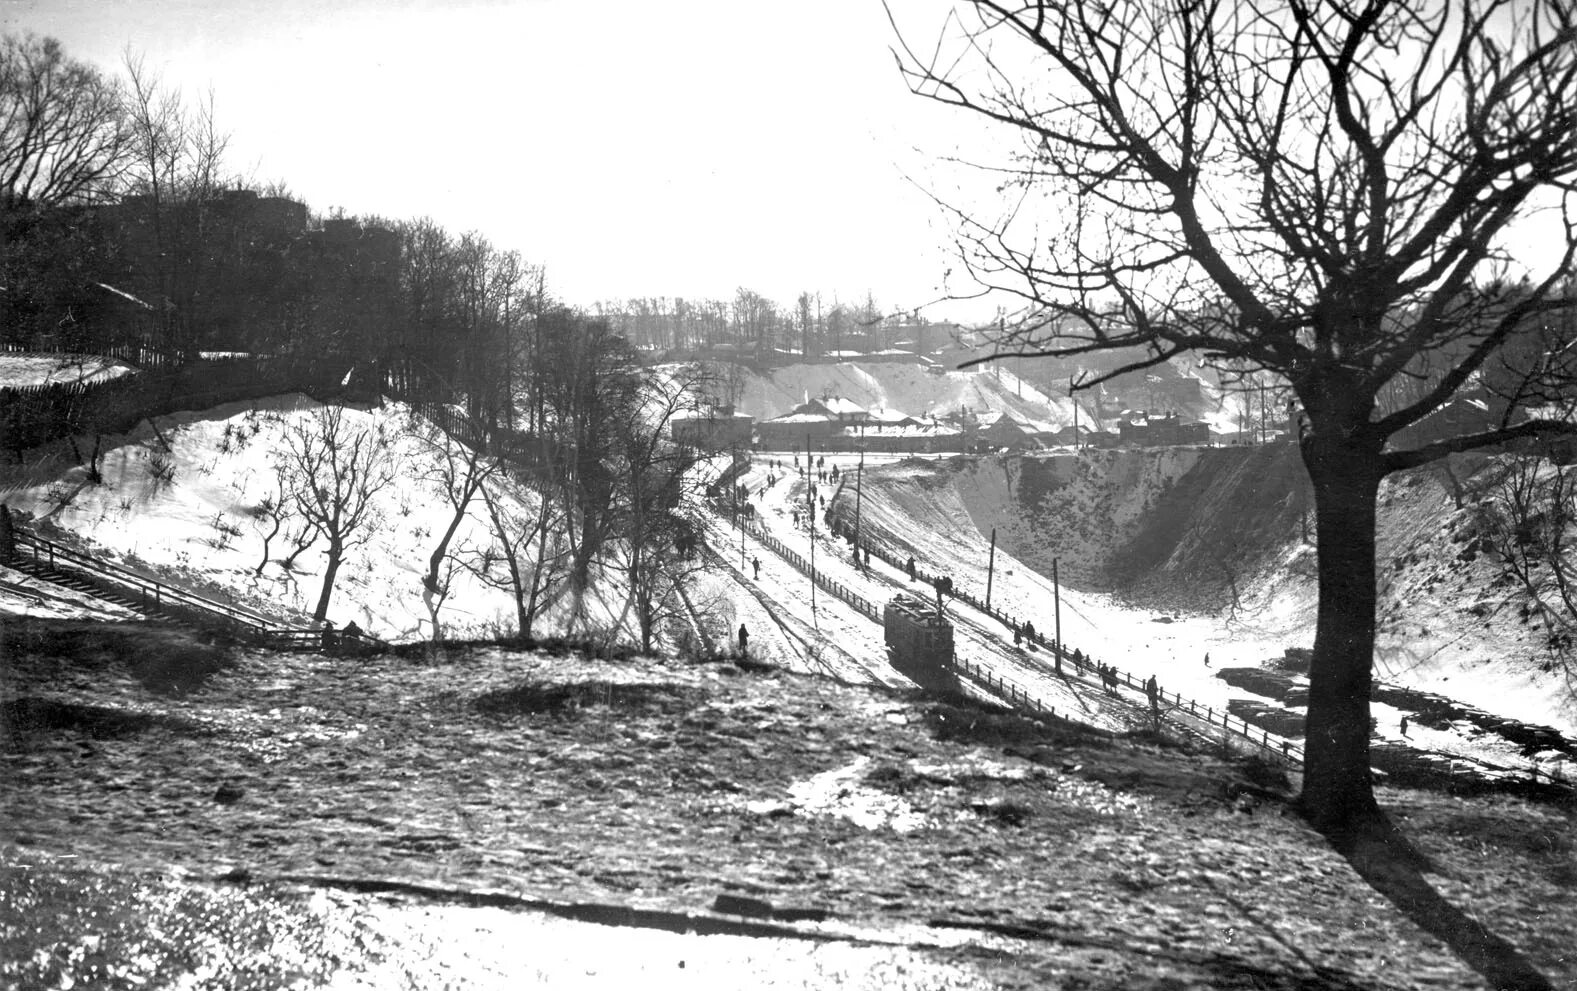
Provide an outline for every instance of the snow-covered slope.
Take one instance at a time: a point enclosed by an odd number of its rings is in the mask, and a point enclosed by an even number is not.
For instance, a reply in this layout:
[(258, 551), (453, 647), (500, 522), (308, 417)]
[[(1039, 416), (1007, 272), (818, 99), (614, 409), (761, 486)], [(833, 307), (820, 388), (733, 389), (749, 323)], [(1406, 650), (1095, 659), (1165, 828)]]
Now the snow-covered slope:
[(947, 371), (936, 375), (916, 363), (854, 363), (789, 365), (764, 374), (746, 373), (738, 409), (761, 420), (781, 415), (808, 400), (828, 395), (841, 396), (869, 409), (885, 408), (916, 416), (931, 414), (939, 416), (965, 409), (977, 413), (1005, 411), (1027, 420), (1059, 427), (1073, 423), (1073, 409), (1066, 396), (1052, 398), (1006, 371)]
[[(112, 561), (173, 580), (212, 595), (254, 605), (288, 623), (304, 625), (318, 598), (326, 562), (323, 540), (299, 556), (290, 572), (271, 562), (258, 573), (264, 541), (255, 515), (261, 501), (277, 492), (272, 466), (289, 426), (311, 416), (319, 404), (301, 395), (159, 417), (157, 431), (145, 421), (131, 435), (106, 439), (101, 463), (102, 485), (88, 482), (84, 468), (73, 468), (48, 484), (30, 484), (5, 493), (5, 501), (31, 518), (46, 534), (79, 540)], [(392, 453), (400, 467), (394, 483), (374, 500), (376, 521), (365, 544), (352, 550), (339, 574), (328, 614), (340, 626), (353, 619), (372, 634), (394, 640), (430, 637), (433, 629), (419, 579), (452, 513), (431, 475), (437, 456), (419, 438), (432, 432), (401, 404), (345, 411), (351, 428), (383, 425), (395, 439)], [(439, 617), (447, 636), (507, 634), (515, 627), (511, 596), (459, 570)], [(456, 548), (485, 545), (488, 536), (478, 508), (463, 521), (453, 543)], [(509, 497), (525, 505), (534, 498), (529, 489), (504, 485)], [(274, 538), (269, 557), (277, 560), (287, 552), (282, 535)], [(168, 465), (168, 481), (158, 477), (160, 464)]]

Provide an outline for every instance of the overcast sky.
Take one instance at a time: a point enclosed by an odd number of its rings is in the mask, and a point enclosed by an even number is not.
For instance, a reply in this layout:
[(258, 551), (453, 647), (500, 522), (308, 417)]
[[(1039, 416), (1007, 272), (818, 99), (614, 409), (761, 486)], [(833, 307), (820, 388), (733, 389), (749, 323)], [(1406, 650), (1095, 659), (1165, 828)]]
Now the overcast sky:
[(483, 0), (462, 4), (420, 0), (0, 0), (0, 27), (58, 37), (70, 55), (117, 69), (128, 46), (194, 98), (212, 87), (221, 127), (233, 135), (232, 165), (257, 182), (283, 181), (316, 211), (433, 218), (454, 233), (473, 229), (547, 267), (551, 286), (572, 303), (644, 295), (728, 298), (742, 285), (789, 305), (803, 288), (858, 302), (869, 289), (884, 308), (911, 308), (944, 294), (946, 220), (910, 179), (927, 182), (927, 151), (947, 151), (948, 112), (907, 93), (890, 56), (891, 30), (879, 0), (674, 0)]

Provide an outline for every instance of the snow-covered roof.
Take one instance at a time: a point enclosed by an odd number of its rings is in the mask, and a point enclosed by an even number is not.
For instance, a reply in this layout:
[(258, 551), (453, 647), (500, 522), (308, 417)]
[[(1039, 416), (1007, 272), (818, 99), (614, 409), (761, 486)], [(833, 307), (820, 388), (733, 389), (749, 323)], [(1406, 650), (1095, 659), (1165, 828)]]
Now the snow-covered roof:
[(868, 410), (868, 423), (880, 425), (894, 425), (913, 420), (913, 417), (899, 410), (884, 408)]
[(866, 412), (864, 407), (853, 401), (840, 396), (834, 396), (819, 400), (821, 406), (834, 415), (846, 415)]
[(833, 419), (825, 414), (811, 413), (789, 413), (764, 421), (764, 425), (772, 424), (827, 423)]

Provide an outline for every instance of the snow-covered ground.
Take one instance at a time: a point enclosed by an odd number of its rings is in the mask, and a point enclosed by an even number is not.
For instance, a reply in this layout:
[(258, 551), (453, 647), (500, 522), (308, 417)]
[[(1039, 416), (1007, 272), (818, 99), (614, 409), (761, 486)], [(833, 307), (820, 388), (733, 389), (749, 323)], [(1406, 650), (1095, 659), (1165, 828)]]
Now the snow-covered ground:
[[(102, 484), (91, 484), (80, 466), (45, 484), (24, 484), (5, 493), (5, 501), (51, 533), (73, 534), (113, 562), (166, 577), (222, 599), (255, 604), (286, 622), (305, 626), (317, 600), (326, 563), (322, 540), (301, 555), (288, 573), (275, 562), (261, 569), (264, 525), (256, 513), (264, 498), (278, 495), (273, 465), (284, 448), (287, 429), (311, 416), (319, 404), (303, 396), (293, 395), (158, 418), (158, 431), (146, 421), (128, 436), (108, 439), (101, 461)], [(431, 620), (420, 579), (452, 513), (432, 475), (438, 459), (420, 437), (434, 433), (420, 421), (413, 430), (408, 407), (392, 403), (372, 409), (347, 409), (345, 416), (352, 429), (383, 426), (395, 439), (392, 453), (400, 467), (393, 484), (376, 497), (375, 522), (365, 544), (351, 550), (339, 574), (327, 616), (341, 626), (353, 619), (371, 634), (394, 640), (431, 637)], [(447, 637), (502, 635), (514, 631), (514, 606), (509, 594), (458, 570), (439, 617)], [(488, 538), (479, 511), (467, 515), (453, 539), (455, 549), (484, 546)], [(524, 508), (534, 496), (524, 486), (500, 485), (507, 498)], [(281, 558), (287, 550), (283, 533), (272, 540), (270, 559)], [(158, 478), (158, 464), (169, 464), (169, 480)]]
[[(1248, 634), (1214, 616), (1166, 616), (1127, 609), (1109, 596), (1060, 587), (1062, 641), (1140, 678), (1155, 675), (1163, 688), (1219, 707), (1240, 693), (1213, 676), (1216, 666), (1254, 666), (1284, 650), (1289, 632), (1264, 629)], [(882, 485), (873, 479), (861, 500), (862, 525), (906, 535), (921, 571), (952, 575), (956, 586), (984, 599), (990, 538), (981, 535), (954, 489)], [(1039, 574), (998, 546), (990, 602), (1050, 637), (1057, 630), (1057, 595), (1050, 576)], [(759, 498), (756, 511), (768, 529), (801, 555), (809, 556), (811, 540), (803, 512), (798, 529), (793, 524), (794, 509), (805, 505), (806, 482), (795, 475), (787, 457), (787, 476), (768, 489), (765, 482), (773, 470), (759, 462), (775, 458), (764, 454), (743, 481)], [(817, 507), (817, 570), (880, 605), (901, 589), (929, 595), (928, 588), (907, 582), (907, 576), (873, 558), (869, 576), (853, 568), (848, 542), (828, 537)], [(987, 636), (961, 637), (958, 645), (960, 660), (1015, 668), (1009, 676), (1067, 712), (1078, 706), (1053, 679), (1037, 678), (1014, 663), (1010, 632), (997, 623), (986, 623)], [(762, 585), (793, 608), (808, 607), (810, 581), (787, 565), (763, 558)], [(846, 486), (845, 499), (853, 492), (855, 457), (827, 457), (828, 466), (837, 464)], [(865, 620), (871, 631), (870, 656), (879, 657), (886, 652), (878, 625)], [(823, 593), (820, 598), (821, 611), (854, 611)], [(956, 601), (947, 607), (954, 614), (974, 612)], [(903, 474), (910, 468), (897, 464), (883, 473)], [(830, 496), (833, 486), (824, 484), (817, 493)], [(747, 539), (749, 555), (759, 553)], [(1213, 668), (1203, 664), (1207, 652)]]
[(133, 371), (130, 367), (115, 360), (90, 356), (57, 354), (0, 354), (0, 388), (33, 386), (51, 384), (82, 383), (112, 379)]

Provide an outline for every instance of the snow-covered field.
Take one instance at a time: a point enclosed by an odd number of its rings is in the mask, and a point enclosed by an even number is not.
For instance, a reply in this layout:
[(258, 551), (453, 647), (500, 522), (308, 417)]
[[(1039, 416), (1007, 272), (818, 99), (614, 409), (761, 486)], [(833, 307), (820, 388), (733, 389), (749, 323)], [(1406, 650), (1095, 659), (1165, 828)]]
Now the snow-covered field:
[(115, 378), (133, 371), (129, 366), (114, 360), (89, 356), (44, 354), (0, 354), (0, 388), (101, 381)]

